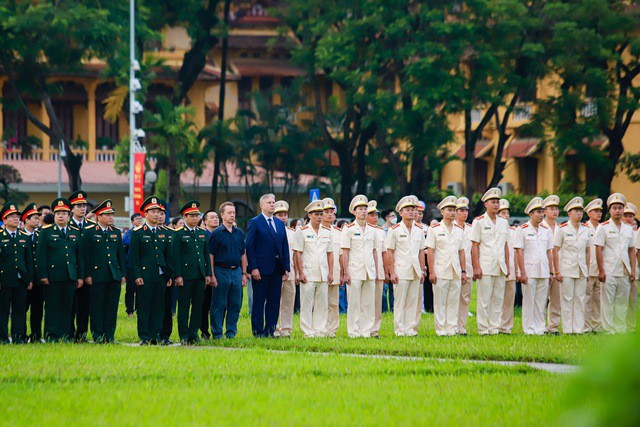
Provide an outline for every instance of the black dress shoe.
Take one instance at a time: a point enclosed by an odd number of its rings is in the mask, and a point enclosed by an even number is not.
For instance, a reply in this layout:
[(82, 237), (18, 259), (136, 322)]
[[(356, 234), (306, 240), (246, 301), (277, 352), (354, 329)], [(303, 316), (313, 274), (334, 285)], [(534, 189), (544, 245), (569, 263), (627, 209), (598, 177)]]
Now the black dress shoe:
[(209, 340), (211, 337), (211, 335), (207, 333), (201, 333), (201, 339), (204, 340)]
[(168, 346), (173, 345), (173, 343), (170, 339), (166, 339), (162, 341), (161, 345), (164, 346)]
[(141, 340), (140, 345), (141, 346), (148, 346), (150, 344), (149, 341), (145, 340)]
[(150, 345), (158, 345), (158, 341), (155, 339), (153, 339), (149, 341)]

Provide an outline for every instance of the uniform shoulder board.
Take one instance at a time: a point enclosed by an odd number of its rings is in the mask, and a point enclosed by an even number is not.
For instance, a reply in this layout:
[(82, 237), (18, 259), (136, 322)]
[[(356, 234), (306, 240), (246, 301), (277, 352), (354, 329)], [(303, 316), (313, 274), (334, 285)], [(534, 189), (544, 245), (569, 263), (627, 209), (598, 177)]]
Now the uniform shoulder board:
[(475, 220), (480, 220), (484, 218), (484, 214), (482, 215), (481, 215), (475, 218)]
[(94, 224), (96, 224), (96, 221), (91, 220), (93, 219), (85, 218), (86, 222)]
[(544, 228), (548, 228), (546, 229), (550, 228), (542, 222), (541, 221), (540, 226), (542, 226)]
[(564, 222), (558, 227), (562, 228), (567, 226), (568, 224), (568, 222)]
[(582, 226), (588, 227), (588, 223), (586, 221), (585, 223), (581, 223), (581, 227)]
[(132, 230), (134, 231), (137, 231), (143, 228), (145, 226), (143, 225), (136, 227)]
[(401, 224), (402, 223), (398, 223), (394, 225), (390, 228), (394, 229), (398, 228)]
[(529, 225), (530, 224), (526, 223), (522, 225), (521, 228), (524, 229), (528, 227)]
[(291, 227), (287, 226), (286, 228), (290, 229), (291, 231), (295, 231), (295, 229)]
[(177, 231), (176, 232), (184, 229), (184, 226), (182, 226), (178, 228), (173, 230), (173, 231)]
[(321, 226), (321, 227), (327, 230), (331, 230), (332, 229), (326, 226), (322, 225)]
[(436, 224), (431, 227), (434, 228), (435, 228), (440, 226), (441, 224), (440, 223), (436, 223)]
[(67, 226), (71, 229), (75, 230), (79, 230), (79, 228), (74, 225), (70, 224)]
[(97, 223), (89, 220), (86, 220), (86, 222), (84, 226), (84, 228), (90, 228), (94, 226), (97, 226)]
[(463, 229), (463, 227), (457, 223), (454, 222), (454, 225), (459, 228), (462, 229)]
[(419, 228), (423, 229), (424, 228), (424, 224), (422, 223), (417, 223), (416, 221), (415, 225)]
[(351, 227), (355, 226), (356, 223), (354, 222), (349, 224), (348, 223), (347, 227)]
[(378, 229), (382, 229), (380, 226), (376, 225), (371, 225), (372, 227)]
[(25, 236), (30, 236), (29, 233), (28, 233), (25, 231), (21, 229), (20, 231), (19, 229), (20, 234), (27, 235)]
[[(309, 225), (306, 225), (300, 228), (303, 230), (307, 230), (305, 229), (309, 228)], [(289, 227), (288, 227), (288, 228), (292, 229)]]
[(603, 222), (599, 225), (607, 225), (609, 222), (609, 220)]
[(42, 228), (42, 229), (46, 229), (53, 226), (53, 224), (45, 224), (47, 225), (43, 225)]
[(110, 228), (108, 229), (115, 231), (123, 231), (120, 228), (112, 225), (108, 227)]

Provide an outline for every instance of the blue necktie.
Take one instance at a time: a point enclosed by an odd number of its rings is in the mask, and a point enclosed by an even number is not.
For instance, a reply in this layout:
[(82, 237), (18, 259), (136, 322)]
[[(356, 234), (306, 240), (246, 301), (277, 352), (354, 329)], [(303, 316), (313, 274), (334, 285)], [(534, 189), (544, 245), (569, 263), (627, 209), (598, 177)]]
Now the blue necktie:
[(268, 222), (270, 226), (273, 230), (276, 235), (277, 233), (277, 231), (274, 223), (273, 222), (272, 218), (270, 218), (269, 217)]

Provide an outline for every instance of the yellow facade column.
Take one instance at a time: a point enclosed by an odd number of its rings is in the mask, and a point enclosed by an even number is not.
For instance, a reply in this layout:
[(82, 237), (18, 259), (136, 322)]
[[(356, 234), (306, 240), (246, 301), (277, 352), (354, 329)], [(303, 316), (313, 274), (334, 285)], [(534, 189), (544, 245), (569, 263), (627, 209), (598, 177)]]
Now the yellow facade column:
[(94, 162), (96, 158), (96, 96), (97, 80), (84, 85), (88, 96), (87, 107), (88, 112), (87, 117), (88, 145), (88, 162)]
[[(45, 132), (39, 131), (40, 136), (39, 136), (42, 141), (42, 160), (50, 160), (50, 138)], [(50, 120), (45, 107), (44, 102), (41, 102), (40, 109), (40, 120), (46, 127), (50, 127)]]

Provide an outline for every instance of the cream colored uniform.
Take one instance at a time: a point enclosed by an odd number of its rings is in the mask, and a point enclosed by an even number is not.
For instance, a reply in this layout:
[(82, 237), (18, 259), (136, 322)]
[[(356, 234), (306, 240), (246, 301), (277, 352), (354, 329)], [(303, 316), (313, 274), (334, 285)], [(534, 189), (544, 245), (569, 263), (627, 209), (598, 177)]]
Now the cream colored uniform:
[(527, 276), (528, 280), (527, 284), (522, 283), (523, 302), (522, 317), (523, 333), (543, 335), (545, 331), (545, 311), (546, 307), (550, 274), (548, 251), (553, 250), (553, 237), (548, 227), (542, 221), (537, 229), (528, 221), (516, 230), (514, 241), (514, 249), (523, 249), (524, 263), (524, 272)]
[(515, 300), (516, 280), (515, 251), (513, 245), (516, 227), (510, 226), (509, 229), (509, 237), (507, 243), (509, 254), (509, 274), (505, 282), (505, 290), (502, 311), (500, 333), (510, 334), (512, 330), (514, 322), (514, 308)]
[(311, 225), (306, 225), (296, 231), (293, 243), (293, 251), (300, 253), (303, 272), (306, 278), (306, 283), (300, 283), (300, 326), (306, 337), (324, 337), (326, 333), (328, 306), (328, 277), (329, 273), (328, 254), (332, 254), (333, 250), (331, 239), (331, 229), (320, 225), (317, 233)]
[(462, 227), (456, 224), (452, 225), (450, 229), (442, 222), (431, 227), (431, 233), (427, 234), (426, 244), (427, 248), (435, 250), (433, 263), (434, 273), (437, 279), (433, 285), (434, 303), (434, 317), (436, 334), (440, 336), (447, 335), (455, 335), (457, 331), (460, 300), (460, 294), (462, 275), (462, 268), (460, 264), (459, 251), (464, 249), (464, 235)]
[[(635, 332), (636, 328), (637, 317), (638, 299), (638, 272), (640, 271), (640, 267), (636, 260), (636, 269), (635, 280), (630, 285), (629, 307), (627, 314), (627, 331), (631, 332)], [(640, 234), (639, 230), (634, 228), (634, 245), (637, 251), (640, 242), (638, 235)]]
[[(591, 245), (591, 233), (589, 227), (579, 223), (576, 230), (569, 221), (557, 227), (553, 240), (554, 246), (559, 249), (559, 264), (558, 269), (562, 276), (561, 289), (562, 327), (563, 333), (570, 334), (579, 334), (584, 332), (584, 311), (587, 280), (589, 272), (587, 262), (587, 251)], [(589, 255), (593, 257), (594, 253)]]
[(585, 298), (585, 309), (584, 313), (585, 325), (585, 332), (600, 332), (602, 329), (601, 306), (601, 284), (598, 279), (599, 272), (596, 257), (595, 238), (595, 234), (599, 225), (594, 226), (590, 221), (583, 223), (588, 226), (590, 231), (590, 253), (591, 253)]
[(458, 315), (458, 326), (457, 333), (462, 334), (467, 334), (466, 325), (469, 313), (469, 306), (472, 293), (473, 281), (472, 282), (473, 268), (471, 250), (472, 244), (470, 237), (472, 226), (465, 222), (464, 224), (463, 237), (463, 248), (465, 253), (466, 263), (465, 269), (468, 279), (466, 283), (461, 286), (460, 297), (460, 301)]
[[(554, 278), (550, 276), (548, 292), (548, 308), (547, 312), (548, 318), (548, 324), (547, 331), (553, 333), (559, 332), (558, 331), (561, 319), (561, 283)], [(547, 226), (551, 233), (552, 239), (558, 226), (555, 222), (549, 222), (546, 218), (541, 222)]]
[(349, 251), (349, 262), (346, 267), (351, 280), (347, 287), (348, 308), (347, 313), (347, 328), (349, 337), (370, 337), (375, 321), (375, 292), (376, 266), (375, 249), (378, 245), (378, 235), (375, 228), (367, 225), (363, 229), (355, 221), (343, 229), (341, 240), (341, 249)]
[(482, 335), (499, 333), (500, 328), (506, 276), (508, 272), (505, 256), (505, 245), (508, 239), (509, 229), (508, 221), (496, 215), (495, 224), (487, 214), (478, 217), (474, 220), (470, 237), (471, 241), (479, 243), (479, 262), (483, 277), (477, 281), (477, 317), (478, 333)]
[(420, 280), (422, 275), (422, 271), (419, 257), (424, 256), (425, 242), (422, 224), (414, 222), (410, 231), (404, 223), (400, 222), (389, 229), (386, 238), (386, 248), (393, 251), (393, 259), (394, 271), (398, 278), (398, 283), (394, 285), (394, 331), (397, 336), (417, 336), (419, 317), (417, 320), (415, 314), (420, 305), (419, 290), (422, 285)]
[(328, 287), (328, 306), (327, 329), (326, 334), (330, 337), (334, 337), (339, 327), (340, 316), (339, 315), (339, 288), (341, 284), (341, 275), (340, 256), (342, 252), (340, 247), (341, 241), (341, 235), (342, 231), (336, 226), (331, 226), (331, 237), (333, 256), (333, 280)]
[(604, 221), (598, 228), (595, 235), (595, 246), (603, 248), (603, 265), (605, 269), (606, 279), (601, 291), (602, 326), (604, 331), (611, 333), (626, 331), (626, 319), (628, 308), (630, 288), (629, 276), (631, 275), (631, 263), (629, 257), (628, 248), (634, 247), (632, 227), (625, 223), (621, 222), (620, 230), (612, 221)]
[(383, 287), (385, 275), (383, 259), (383, 253), (387, 251), (385, 247), (386, 233), (382, 228), (377, 226), (371, 226), (376, 229), (378, 236), (378, 246), (376, 247), (377, 257), (377, 277), (375, 285), (375, 319), (373, 328), (371, 332), (371, 336), (379, 336), (379, 333), (382, 321), (382, 299)]
[(293, 261), (293, 243), (296, 231), (292, 228), (287, 226), (286, 228), (287, 237), (289, 248), (289, 254), (291, 262), (291, 270), (287, 280), (282, 282), (280, 306), (278, 327), (274, 334), (275, 336), (288, 337), (291, 335), (292, 328), (294, 307), (295, 303), (296, 287), (295, 282), (296, 274)]

